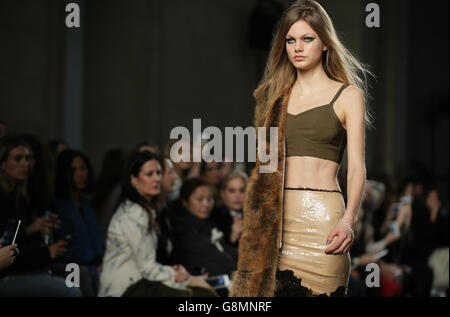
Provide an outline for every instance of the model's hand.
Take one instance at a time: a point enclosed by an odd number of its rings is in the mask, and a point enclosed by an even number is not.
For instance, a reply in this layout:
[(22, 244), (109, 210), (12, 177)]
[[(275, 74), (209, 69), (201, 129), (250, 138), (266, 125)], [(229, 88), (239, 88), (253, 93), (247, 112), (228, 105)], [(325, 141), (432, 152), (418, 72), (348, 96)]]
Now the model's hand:
[(353, 243), (354, 239), (350, 230), (343, 222), (339, 221), (332, 230), (329, 235), (327, 239), (328, 244), (332, 242), (335, 236), (337, 237), (336, 241), (328, 248), (325, 251), (326, 254), (338, 255), (342, 255), (347, 253), (350, 249)]

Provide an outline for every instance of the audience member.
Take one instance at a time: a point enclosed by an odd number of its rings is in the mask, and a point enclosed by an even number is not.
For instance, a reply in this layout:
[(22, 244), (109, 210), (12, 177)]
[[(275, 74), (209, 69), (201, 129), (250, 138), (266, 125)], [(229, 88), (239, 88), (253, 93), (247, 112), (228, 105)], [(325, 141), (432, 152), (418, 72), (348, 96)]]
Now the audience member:
[[(82, 269), (81, 273), (89, 272), (87, 275), (82, 274), (80, 284), (84, 296), (93, 296), (97, 293), (98, 279), (98, 274), (97, 267), (101, 262), (103, 256), (103, 252), (99, 233), (93, 209), (91, 205), (84, 195), (90, 193), (93, 181), (93, 173), (88, 159), (83, 153), (72, 150), (65, 150), (58, 156), (56, 176), (56, 199), (54, 203), (53, 210), (59, 215), (61, 222), (61, 226), (57, 233), (61, 238), (69, 240), (66, 252), (61, 259), (64, 264), (69, 263), (74, 263), (79, 264)], [(53, 270), (61, 272), (61, 264)]]
[(217, 225), (219, 230), (224, 233), (224, 236), (227, 242), (232, 245), (237, 246), (243, 229), (243, 210), (245, 191), (248, 180), (248, 176), (244, 172), (236, 171), (227, 175), (225, 179), (221, 182), (220, 194), (223, 204), (215, 208), (212, 213), (211, 217)]
[[(64, 279), (50, 275), (48, 269), (55, 259), (61, 256), (65, 250), (65, 241), (60, 241), (51, 245), (41, 247), (36, 245), (27, 231), (44, 230), (47, 224), (38, 219), (26, 229), (17, 231), (16, 242), (20, 249), (20, 253), (17, 257), (14, 264), (0, 271), (0, 296), (81, 296), (78, 288), (71, 288), (67, 287)], [(0, 138), (0, 230), (4, 231), (9, 220), (22, 220), (27, 211), (28, 205), (26, 186), (26, 182), (30, 157), (29, 146), (24, 140), (17, 136), (10, 135)]]
[(95, 190), (93, 200), (93, 204), (100, 233), (102, 243), (103, 247), (105, 245), (107, 229), (110, 221), (115, 211), (120, 196), (122, 175), (126, 158), (125, 152), (120, 149), (111, 149), (104, 155), (100, 173)]
[(209, 285), (205, 282), (206, 276), (191, 276), (182, 265), (164, 265), (157, 262), (156, 257), (158, 244), (157, 239), (156, 204), (161, 188), (162, 167), (164, 163), (160, 157), (150, 152), (145, 151), (133, 153), (126, 167), (126, 171), (123, 183), (122, 195), (118, 209), (112, 218), (108, 230), (106, 247), (100, 280), (100, 289), (99, 296), (121, 296), (125, 297), (148, 296), (184, 297), (189, 296), (216, 296), (215, 292), (211, 290)]
[(180, 198), (181, 202), (179, 205), (180, 210), (176, 215), (174, 219), (174, 229), (176, 234), (175, 253), (176, 259), (188, 269), (192, 274), (201, 273), (203, 269), (211, 275), (231, 274), (236, 268), (237, 264), (237, 248), (231, 246), (227, 243), (223, 233), (219, 230), (214, 222), (210, 217), (214, 204), (213, 192), (211, 186), (203, 180), (199, 178), (193, 178), (186, 181), (180, 191)]
[[(174, 169), (178, 177), (175, 182), (175, 191), (174, 191), (168, 195), (169, 201), (175, 201), (179, 199), (180, 189), (184, 181), (191, 178), (200, 176), (200, 162), (193, 162), (193, 148), (191, 143), (172, 139), (166, 145), (164, 154), (169, 157), (170, 157), (174, 165)], [(183, 153), (189, 153), (189, 157), (182, 157)], [(179, 156), (180, 160), (177, 159)]]
[(208, 183), (213, 191), (214, 199), (216, 203), (220, 200), (219, 192), (219, 188), (221, 180), (221, 169), (222, 163), (214, 161), (212, 162), (208, 162), (202, 161), (200, 169), (200, 178), (207, 183)]
[(21, 136), (29, 146), (30, 157), (27, 182), (27, 190), (29, 198), (29, 202), (31, 211), (31, 217), (36, 218), (44, 215), (44, 212), (50, 208), (54, 198), (54, 176), (51, 171), (51, 167), (49, 164), (50, 158), (50, 154), (35, 135), (26, 134)]
[(174, 216), (170, 213), (173, 211), (173, 205), (168, 199), (169, 194), (175, 191), (175, 183), (179, 176), (175, 173), (174, 166), (169, 157), (163, 157), (164, 162), (161, 184), (161, 192), (159, 196), (157, 213), (158, 233), (157, 262), (161, 263), (165, 265), (170, 265), (175, 263), (173, 259), (173, 248), (174, 234), (170, 219)]

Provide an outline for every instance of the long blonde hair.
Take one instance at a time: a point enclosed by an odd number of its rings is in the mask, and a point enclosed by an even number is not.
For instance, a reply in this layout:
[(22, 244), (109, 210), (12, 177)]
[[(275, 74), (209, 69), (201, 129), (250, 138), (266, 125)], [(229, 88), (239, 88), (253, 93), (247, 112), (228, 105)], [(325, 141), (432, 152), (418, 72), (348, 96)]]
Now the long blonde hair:
[[(297, 78), (297, 71), (288, 58), (285, 47), (286, 35), (293, 24), (302, 19), (306, 21), (328, 47), (328, 51), (324, 52), (322, 63), (325, 72), (332, 80), (353, 85), (359, 88), (363, 93), (366, 100), (368, 96), (367, 75), (375, 76), (348, 50), (344, 46), (339, 39), (329, 16), (320, 4), (312, 0), (299, 0), (285, 11), (278, 24), (274, 38), (263, 78), (253, 94), (256, 100), (254, 123), (256, 127), (266, 127), (269, 113), (278, 100), (287, 97)], [(365, 115), (365, 120), (368, 125), (372, 125), (371, 115), (366, 108)]]

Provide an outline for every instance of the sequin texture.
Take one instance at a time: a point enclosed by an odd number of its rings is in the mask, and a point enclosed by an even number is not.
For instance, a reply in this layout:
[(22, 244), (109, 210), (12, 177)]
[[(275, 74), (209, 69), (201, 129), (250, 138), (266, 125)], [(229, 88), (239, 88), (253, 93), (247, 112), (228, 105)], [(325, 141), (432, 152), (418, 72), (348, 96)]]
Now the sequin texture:
[[(345, 212), (345, 203), (341, 192), (334, 191), (302, 189), (300, 190), (286, 190), (284, 198), (283, 225), (283, 242), (280, 256), (277, 276), (278, 284), (278, 294), (285, 294), (279, 296), (285, 296), (290, 293), (294, 296), (301, 296), (296, 294), (309, 294), (313, 296), (334, 296), (345, 295), (350, 271), (350, 255), (330, 255), (323, 252), (336, 241), (326, 245), (326, 239), (333, 228)], [(292, 291), (287, 291), (284, 286)], [(297, 288), (293, 286), (297, 284)]]

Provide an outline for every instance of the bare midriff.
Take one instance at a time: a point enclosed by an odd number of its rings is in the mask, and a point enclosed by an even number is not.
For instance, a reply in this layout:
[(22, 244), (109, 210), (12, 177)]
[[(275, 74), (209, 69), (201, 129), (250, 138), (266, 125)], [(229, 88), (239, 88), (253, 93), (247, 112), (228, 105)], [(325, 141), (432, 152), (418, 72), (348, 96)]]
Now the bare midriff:
[(338, 179), (337, 177), (340, 165), (336, 162), (319, 158), (307, 156), (293, 156), (286, 158), (286, 164), (285, 187), (296, 188), (310, 188), (342, 191), (339, 185)]

